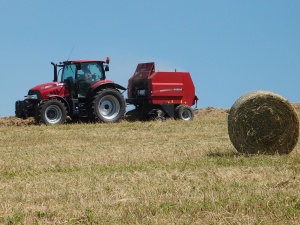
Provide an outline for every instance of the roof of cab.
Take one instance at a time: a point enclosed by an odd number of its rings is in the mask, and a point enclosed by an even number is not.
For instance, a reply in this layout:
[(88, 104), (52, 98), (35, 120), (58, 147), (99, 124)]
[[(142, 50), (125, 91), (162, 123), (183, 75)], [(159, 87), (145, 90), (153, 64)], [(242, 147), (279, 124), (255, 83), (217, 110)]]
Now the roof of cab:
[(82, 63), (95, 62), (99, 62), (104, 63), (107, 61), (99, 60), (94, 60), (90, 59), (92, 60), (72, 60), (64, 61), (63, 64), (73, 64)]

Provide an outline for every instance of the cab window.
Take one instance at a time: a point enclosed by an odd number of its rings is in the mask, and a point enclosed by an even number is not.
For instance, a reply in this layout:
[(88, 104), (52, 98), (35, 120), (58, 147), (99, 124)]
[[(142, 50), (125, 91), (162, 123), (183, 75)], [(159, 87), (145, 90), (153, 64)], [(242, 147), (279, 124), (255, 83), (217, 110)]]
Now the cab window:
[(91, 76), (92, 81), (95, 82), (101, 80), (105, 79), (104, 78), (102, 69), (102, 65), (98, 63), (82, 63), (81, 66), (81, 70), (78, 70), (78, 80), (86, 79), (87, 77), (86, 75), (90, 74)]

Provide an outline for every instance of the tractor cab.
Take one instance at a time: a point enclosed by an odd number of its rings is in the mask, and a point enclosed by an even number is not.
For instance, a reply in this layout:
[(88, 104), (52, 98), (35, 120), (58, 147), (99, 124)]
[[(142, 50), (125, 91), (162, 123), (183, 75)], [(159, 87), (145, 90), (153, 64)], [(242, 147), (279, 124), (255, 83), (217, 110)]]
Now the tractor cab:
[[(104, 68), (104, 61), (98, 61), (78, 60), (76, 61), (66, 61), (57, 65), (54, 65), (54, 70), (57, 70), (56, 66), (59, 68), (58, 74), (60, 75), (60, 82), (65, 83), (67, 87), (65, 88), (69, 90), (69, 94), (71, 98), (79, 98), (86, 97), (87, 92), (90, 87), (95, 83), (101, 80), (105, 80), (106, 76), (105, 75), (105, 71), (109, 71), (107, 64)], [(54, 71), (54, 82), (57, 78), (57, 73), (58, 72)]]

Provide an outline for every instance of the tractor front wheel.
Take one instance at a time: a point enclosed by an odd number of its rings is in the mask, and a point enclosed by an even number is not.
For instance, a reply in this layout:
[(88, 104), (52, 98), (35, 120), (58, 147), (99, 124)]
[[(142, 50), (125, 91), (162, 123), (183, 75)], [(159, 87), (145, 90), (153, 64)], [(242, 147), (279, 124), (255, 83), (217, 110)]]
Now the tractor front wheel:
[(194, 113), (191, 107), (187, 105), (180, 105), (176, 107), (175, 112), (175, 118), (177, 119), (181, 119), (187, 121), (192, 120), (194, 116)]
[(93, 99), (90, 104), (89, 111), (90, 109), (90, 114), (89, 116), (91, 121), (96, 122), (101, 122), (110, 123), (117, 122), (124, 118), (126, 107), (126, 105), (125, 100), (123, 96), (118, 90), (109, 88), (99, 91), (93, 98)]
[(50, 100), (46, 100), (40, 103), (38, 107), (36, 112), (35, 119), (37, 123), (43, 123), (47, 125), (52, 125), (63, 124), (66, 120), (67, 115), (67, 111), (65, 105), (60, 101), (56, 99), (52, 99)]

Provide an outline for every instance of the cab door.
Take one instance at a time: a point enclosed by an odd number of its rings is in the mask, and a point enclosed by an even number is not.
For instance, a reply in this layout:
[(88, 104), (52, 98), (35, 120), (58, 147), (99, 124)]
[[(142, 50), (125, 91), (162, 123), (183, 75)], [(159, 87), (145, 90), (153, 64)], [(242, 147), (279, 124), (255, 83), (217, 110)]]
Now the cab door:
[(76, 66), (73, 64), (69, 65), (65, 65), (63, 68), (61, 79), (61, 83), (62, 81), (64, 83), (66, 88), (65, 91), (65, 97), (70, 97), (72, 98), (76, 96), (77, 95), (75, 86), (76, 78)]

